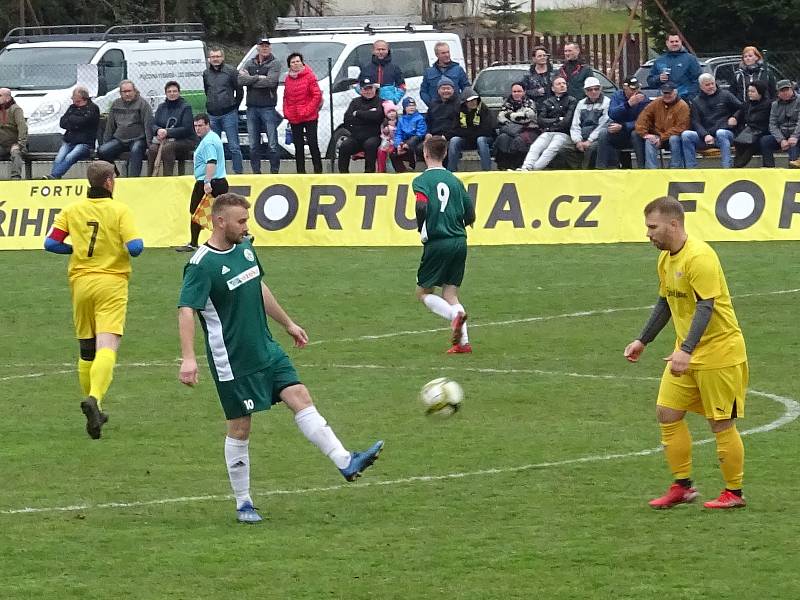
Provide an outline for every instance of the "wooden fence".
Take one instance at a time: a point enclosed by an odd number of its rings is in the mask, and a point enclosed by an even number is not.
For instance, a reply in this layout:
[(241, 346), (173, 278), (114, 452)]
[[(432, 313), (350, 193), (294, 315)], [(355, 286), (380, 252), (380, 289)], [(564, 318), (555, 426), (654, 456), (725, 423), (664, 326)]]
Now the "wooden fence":
[(624, 33), (614, 34), (567, 35), (550, 35), (538, 36), (532, 41), (531, 36), (523, 35), (511, 37), (463, 37), (463, 49), (469, 77), (473, 81), (478, 71), (493, 64), (530, 64), (531, 54), (530, 49), (538, 45), (548, 48), (553, 62), (563, 62), (563, 48), (566, 43), (577, 42), (582, 46), (581, 54), (592, 66), (604, 72), (610, 79), (613, 75), (613, 66), (617, 63), (616, 82), (619, 83), (626, 77), (633, 74), (640, 65), (641, 59), (641, 42), (639, 33), (633, 33), (626, 36), (618, 56), (614, 56)]

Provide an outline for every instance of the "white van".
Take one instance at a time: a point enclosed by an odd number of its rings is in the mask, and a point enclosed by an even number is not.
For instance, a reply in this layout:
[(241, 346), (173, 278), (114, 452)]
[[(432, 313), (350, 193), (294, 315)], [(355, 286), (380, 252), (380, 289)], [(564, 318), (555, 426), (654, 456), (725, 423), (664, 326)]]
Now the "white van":
[(10, 88), (17, 104), (23, 109), (29, 128), (29, 151), (55, 152), (60, 144), (59, 120), (71, 103), (71, 96), (76, 84), (87, 86), (101, 112), (106, 112), (113, 101), (119, 97), (119, 82), (124, 79), (131, 79), (154, 110), (164, 100), (164, 84), (171, 79), (180, 83), (182, 95), (197, 113), (206, 109), (202, 73), (206, 66), (203, 24), (194, 23), (173, 23), (117, 26), (93, 25), (79, 26), (27, 27), (12, 29), (4, 38), (8, 44), (0, 52), (0, 81), (3, 86)]
[[(318, 139), (321, 152), (329, 157), (333, 156), (338, 140), (345, 133), (342, 129), (344, 113), (351, 100), (357, 96), (353, 86), (361, 65), (371, 62), (373, 41), (380, 40), (388, 41), (393, 63), (401, 68), (406, 84), (407, 94), (416, 98), (418, 110), (425, 112), (426, 106), (419, 95), (423, 72), (437, 60), (433, 48), (439, 41), (448, 43), (452, 60), (465, 67), (461, 41), (456, 34), (438, 32), (426, 25), (409, 25), (405, 27), (387, 27), (351, 29), (339, 28), (322, 34), (318, 28), (307, 34), (270, 38), (272, 53), (281, 65), (281, 71), (277, 109), (281, 111), (283, 95), (283, 82), (288, 71), (286, 60), (290, 53), (299, 52), (315, 73), (322, 91), (323, 103), (318, 122)], [(287, 122), (284, 120), (279, 127), (279, 143), (289, 154), (294, 155), (294, 146), (286, 141)], [(257, 54), (257, 45), (253, 47), (239, 64), (240, 69)], [(240, 133), (240, 145), (249, 145), (247, 134)], [(247, 100), (242, 103), (242, 115)]]

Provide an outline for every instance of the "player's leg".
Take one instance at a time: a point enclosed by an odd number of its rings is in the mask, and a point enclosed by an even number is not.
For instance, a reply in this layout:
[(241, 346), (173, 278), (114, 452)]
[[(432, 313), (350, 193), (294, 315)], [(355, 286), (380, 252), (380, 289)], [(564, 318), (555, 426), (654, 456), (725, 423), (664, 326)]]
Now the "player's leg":
[(250, 493), (250, 472), (249, 439), (251, 427), (251, 412), (268, 409), (271, 405), (269, 398), (269, 390), (264, 390), (263, 374), (259, 372), (251, 375), (227, 381), (215, 381), (219, 398), (226, 420), (226, 435), (224, 443), (224, 456), (230, 484), (236, 503), (237, 521), (244, 523), (259, 523), (262, 519), (254, 507)]
[(446, 258), (443, 254), (444, 240), (439, 240), (426, 243), (423, 248), (423, 253), (417, 275), (416, 297), (433, 313), (449, 321), (453, 319), (452, 306), (442, 297), (434, 293), (434, 288), (441, 285), (444, 270), (446, 263)]
[(98, 406), (102, 409), (103, 400), (111, 384), (118, 351), (124, 331), (126, 316), (128, 296), (128, 283), (126, 278), (114, 276), (100, 276), (94, 278), (96, 343), (97, 348), (90, 375), (91, 379), (90, 396), (96, 399)]
[(705, 411), (711, 430), (715, 433), (718, 459), (725, 484), (725, 488), (717, 499), (704, 503), (705, 508), (723, 509), (744, 507), (746, 503), (743, 496), (742, 489), (744, 465), (744, 446), (736, 425), (736, 419), (744, 416), (744, 406), (748, 375), (747, 362), (735, 366), (699, 372), (698, 378)]
[(467, 248), (465, 238), (453, 238), (449, 243), (448, 255), (442, 281), (442, 296), (451, 306), (452, 347), (447, 351), (451, 353), (471, 353), (467, 328), (467, 311), (459, 301), (458, 292), (464, 277)]
[(246, 523), (256, 523), (262, 520), (257, 511), (254, 507), (250, 493), (250, 473), (249, 438), (251, 427), (251, 415), (247, 415), (226, 420), (227, 429), (224, 447), (224, 455), (231, 488), (236, 501), (237, 509), (237, 520)]
[(306, 438), (334, 463), (346, 480), (353, 481), (376, 460), (383, 446), (383, 441), (378, 441), (365, 452), (351, 452), (346, 449), (327, 422), (314, 405), (308, 389), (301, 383), (289, 358), (285, 356), (276, 362), (273, 371), (273, 392), (294, 414), (296, 424)]
[(78, 372), (79, 380), (83, 397), (90, 395), (91, 380), (90, 372), (96, 353), (96, 337), (79, 339), (79, 349)]
[(451, 321), (452, 333), (451, 342), (453, 346), (461, 346), (465, 347), (469, 345), (469, 340), (467, 328), (467, 311), (460, 302), (458, 296), (459, 286), (451, 284), (446, 284), (442, 286), (442, 296), (451, 307)]
[(687, 410), (697, 410), (700, 402), (699, 392), (693, 378), (687, 374), (677, 377), (672, 376), (667, 365), (663, 374), (659, 391), (656, 409), (657, 418), (661, 432), (661, 438), (665, 456), (673, 478), (674, 482), (663, 496), (653, 499), (649, 503), (652, 508), (670, 508), (678, 504), (692, 502), (699, 494), (692, 484), (691, 478), (692, 468), (692, 440), (685, 417)]

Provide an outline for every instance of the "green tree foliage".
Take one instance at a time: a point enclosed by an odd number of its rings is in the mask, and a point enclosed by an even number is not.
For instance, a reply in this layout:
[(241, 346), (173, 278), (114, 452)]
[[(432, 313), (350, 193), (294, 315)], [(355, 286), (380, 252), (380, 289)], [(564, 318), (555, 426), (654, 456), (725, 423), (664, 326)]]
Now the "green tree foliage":
[[(796, 41), (800, 33), (800, 21), (796, 18), (800, 11), (800, 0), (659, 0), (696, 52), (709, 53), (734, 50), (749, 45), (776, 50), (796, 49)], [(659, 9), (654, 0), (645, 0), (645, 23), (652, 46), (659, 50), (664, 50), (666, 32), (670, 31), (672, 27)]]
[[(26, 26), (45, 25), (95, 24), (117, 25), (122, 24), (160, 22), (163, 2), (165, 22), (201, 22), (205, 24), (209, 38), (214, 40), (248, 45), (260, 35), (271, 32), (276, 18), (287, 14), (293, 0), (148, 0), (141, 2), (131, 2), (127, 0), (85, 0), (81, 2), (65, 2), (61, 0), (23, 0), (25, 7), (25, 22)], [(9, 29), (20, 25), (20, 0), (8, 0), (5, 11), (0, 11), (0, 35), (4, 36)]]
[(510, 31), (512, 27), (518, 24), (519, 20), (521, 3), (514, 3), (509, 0), (497, 0), (496, 2), (484, 2), (484, 15), (496, 22), (497, 29), (504, 32)]

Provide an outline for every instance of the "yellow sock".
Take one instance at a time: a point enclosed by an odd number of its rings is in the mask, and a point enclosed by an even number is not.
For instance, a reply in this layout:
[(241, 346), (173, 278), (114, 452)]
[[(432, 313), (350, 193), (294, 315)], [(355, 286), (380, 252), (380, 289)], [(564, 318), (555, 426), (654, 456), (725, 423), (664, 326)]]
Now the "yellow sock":
[(726, 488), (734, 490), (742, 488), (744, 459), (744, 449), (741, 437), (735, 425), (729, 428), (716, 434), (717, 451), (718, 457)]
[(660, 425), (665, 456), (674, 479), (689, 479), (691, 475), (692, 464), (691, 447), (691, 436), (687, 425), (684, 419), (673, 423), (661, 423)]
[(91, 368), (91, 385), (89, 395), (93, 396), (97, 401), (99, 407), (102, 408), (102, 400), (107, 391), (110, 386), (113, 376), (113, 371), (116, 360), (116, 352), (108, 347), (97, 350), (96, 355)]
[(83, 396), (88, 396), (90, 393), (90, 383), (91, 379), (90, 375), (90, 371), (92, 367), (92, 361), (87, 361), (79, 358), (78, 363), (78, 376)]

